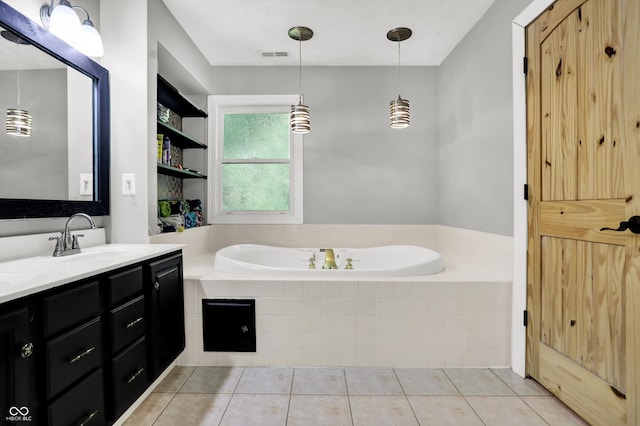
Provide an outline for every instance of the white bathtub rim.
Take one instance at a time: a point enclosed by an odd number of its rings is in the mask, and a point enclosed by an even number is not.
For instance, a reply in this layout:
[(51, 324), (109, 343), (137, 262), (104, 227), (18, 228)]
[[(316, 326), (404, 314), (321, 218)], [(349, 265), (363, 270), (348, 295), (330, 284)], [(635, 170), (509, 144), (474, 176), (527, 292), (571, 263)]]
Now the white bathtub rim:
[(384, 249), (417, 250), (427, 258), (417, 264), (411, 264), (391, 269), (359, 269), (357, 263), (352, 270), (342, 269), (325, 270), (321, 268), (315, 269), (305, 269), (301, 267), (299, 271), (294, 268), (273, 266), (252, 263), (219, 255), (244, 249), (263, 251), (267, 251), (271, 249), (301, 252), (320, 252), (319, 248), (284, 247), (256, 244), (238, 244), (223, 248), (215, 254), (213, 268), (215, 272), (251, 276), (277, 276), (282, 278), (295, 276), (331, 278), (394, 277), (416, 277), (427, 276), (440, 273), (444, 270), (444, 262), (440, 253), (428, 248), (414, 245), (388, 245), (375, 247), (357, 248), (333, 248), (337, 252), (365, 250), (371, 249), (376, 250)]

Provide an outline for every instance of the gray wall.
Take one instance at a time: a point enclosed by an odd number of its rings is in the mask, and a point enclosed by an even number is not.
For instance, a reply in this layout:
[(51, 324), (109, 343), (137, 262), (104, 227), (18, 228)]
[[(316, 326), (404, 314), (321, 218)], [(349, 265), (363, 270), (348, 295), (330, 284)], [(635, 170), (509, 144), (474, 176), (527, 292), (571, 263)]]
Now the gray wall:
[[(437, 71), (435, 67), (402, 67), (402, 95), (411, 101), (411, 126), (405, 129), (390, 129), (389, 124), (389, 102), (397, 96), (397, 67), (303, 67), (303, 89), (306, 104), (311, 108), (312, 131), (304, 137), (304, 222), (310, 224), (437, 224), (438, 159), (437, 108)], [(298, 67), (293, 67), (213, 67), (214, 94), (291, 94), (298, 92)]]
[(439, 195), (438, 200), (440, 224), (506, 235), (513, 235), (513, 152), (511, 22), (530, 2), (530, 0), (497, 0), (488, 11), (438, 68), (439, 109)]
[(0, 198), (69, 199), (68, 195), (67, 96), (67, 72), (65, 68), (50, 70), (20, 70), (21, 108), (29, 111), (33, 120), (31, 137), (17, 137), (7, 135), (5, 131), (6, 108), (16, 108), (17, 98), (16, 71), (0, 71), (0, 148), (2, 153), (0, 157)]

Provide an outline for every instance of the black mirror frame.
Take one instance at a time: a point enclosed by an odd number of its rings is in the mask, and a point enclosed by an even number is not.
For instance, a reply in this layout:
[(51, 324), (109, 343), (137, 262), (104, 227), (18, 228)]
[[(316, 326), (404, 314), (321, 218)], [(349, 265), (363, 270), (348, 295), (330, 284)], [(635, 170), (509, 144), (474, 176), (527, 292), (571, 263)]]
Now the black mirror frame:
[(93, 216), (104, 216), (109, 214), (110, 137), (110, 116), (109, 79), (108, 70), (67, 44), (44, 28), (0, 0), (0, 25), (50, 55), (87, 76), (93, 80), (93, 147), (94, 201), (49, 200), (37, 199), (14, 199), (0, 198), (0, 219), (44, 218), (53, 217), (67, 217), (78, 212), (83, 212)]

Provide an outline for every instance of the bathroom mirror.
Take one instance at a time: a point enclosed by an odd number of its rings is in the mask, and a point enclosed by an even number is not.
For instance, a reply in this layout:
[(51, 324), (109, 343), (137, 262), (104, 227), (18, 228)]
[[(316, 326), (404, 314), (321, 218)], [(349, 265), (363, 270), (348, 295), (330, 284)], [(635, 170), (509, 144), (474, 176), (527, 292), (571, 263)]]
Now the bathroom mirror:
[[(109, 214), (109, 90), (108, 71), (14, 9), (0, 1), (0, 113), (0, 219), (65, 217), (77, 212), (85, 212), (93, 216), (100, 216)], [(31, 137), (6, 135), (5, 126), (6, 109), (17, 107), (18, 101), (22, 109), (29, 110), (33, 120)]]

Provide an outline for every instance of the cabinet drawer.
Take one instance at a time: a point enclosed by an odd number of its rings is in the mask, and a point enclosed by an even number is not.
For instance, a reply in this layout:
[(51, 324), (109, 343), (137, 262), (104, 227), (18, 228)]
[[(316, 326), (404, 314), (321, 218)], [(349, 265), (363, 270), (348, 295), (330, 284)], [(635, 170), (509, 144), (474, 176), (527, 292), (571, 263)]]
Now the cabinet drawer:
[(47, 396), (52, 397), (93, 369), (100, 365), (102, 348), (101, 347), (101, 319), (97, 318), (76, 328), (61, 336), (46, 343)]
[(48, 336), (80, 322), (98, 314), (100, 307), (99, 286), (97, 280), (69, 290), (64, 291), (44, 298), (43, 304), (44, 310), (44, 328), (45, 336)]
[(112, 378), (113, 399), (114, 407), (114, 418), (118, 418), (145, 390), (148, 384), (147, 373), (145, 338), (143, 337), (113, 359)]
[(106, 419), (104, 407), (103, 382), (102, 370), (98, 370), (92, 374), (48, 406), (49, 425), (53, 426), (64, 425), (64, 426), (85, 424), (88, 426), (97, 426), (106, 424)]
[(137, 293), (142, 291), (143, 287), (143, 271), (141, 266), (107, 277), (108, 285), (107, 293), (109, 298), (109, 304), (112, 305)]
[(127, 345), (143, 335), (145, 331), (144, 296), (141, 296), (121, 306), (110, 311), (112, 353), (114, 354), (119, 351)]

